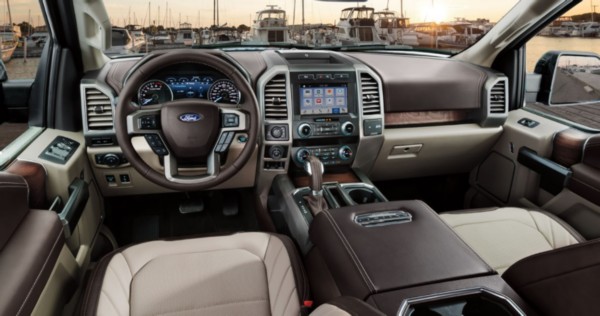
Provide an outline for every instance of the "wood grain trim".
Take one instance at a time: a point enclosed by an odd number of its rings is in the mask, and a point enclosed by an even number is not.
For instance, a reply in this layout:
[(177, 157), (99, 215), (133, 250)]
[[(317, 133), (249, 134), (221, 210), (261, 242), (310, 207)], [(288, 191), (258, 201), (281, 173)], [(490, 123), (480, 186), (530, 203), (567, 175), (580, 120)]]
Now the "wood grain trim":
[(433, 111), (411, 112), (407, 112), (385, 113), (385, 126), (388, 127), (412, 125), (434, 124), (445, 123), (453, 123), (465, 121), (469, 118), (469, 111), (459, 111), (455, 110), (453, 111)]
[(581, 162), (583, 153), (583, 148), (586, 141), (592, 135), (576, 129), (572, 128), (556, 133), (553, 144), (552, 160), (566, 167), (570, 167), (575, 164)]
[[(323, 177), (323, 183), (330, 182), (348, 183), (361, 182), (352, 172), (348, 172), (344, 173), (324, 174)], [(298, 176), (293, 178), (294, 185), (297, 187), (308, 187), (311, 179), (307, 176)]]

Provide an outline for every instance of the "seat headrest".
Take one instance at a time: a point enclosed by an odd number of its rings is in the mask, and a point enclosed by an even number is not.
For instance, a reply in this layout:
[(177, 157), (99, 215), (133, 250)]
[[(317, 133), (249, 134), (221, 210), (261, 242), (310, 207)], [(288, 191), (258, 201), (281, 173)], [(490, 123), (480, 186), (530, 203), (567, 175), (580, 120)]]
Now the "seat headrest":
[(5, 172), (0, 172), (0, 250), (4, 248), (5, 245), (29, 211), (28, 202), (28, 186), (23, 177)]

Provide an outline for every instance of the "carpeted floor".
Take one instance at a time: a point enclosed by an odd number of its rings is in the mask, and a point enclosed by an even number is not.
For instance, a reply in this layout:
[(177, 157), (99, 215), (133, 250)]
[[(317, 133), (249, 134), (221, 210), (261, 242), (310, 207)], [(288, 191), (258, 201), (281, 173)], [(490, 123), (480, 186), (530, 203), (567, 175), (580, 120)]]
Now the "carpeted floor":
[[(110, 198), (106, 200), (107, 217), (105, 223), (110, 228), (117, 240), (119, 246), (151, 240), (225, 232), (254, 231), (259, 229), (256, 217), (251, 188), (243, 190), (226, 190), (202, 192), (187, 194), (182, 193), (162, 194), (128, 197)], [(182, 202), (198, 204), (200, 200), (204, 206), (204, 210), (196, 213), (181, 214), (179, 208)], [(222, 212), (224, 208), (231, 210), (237, 208), (238, 213), (234, 215), (226, 215)]]

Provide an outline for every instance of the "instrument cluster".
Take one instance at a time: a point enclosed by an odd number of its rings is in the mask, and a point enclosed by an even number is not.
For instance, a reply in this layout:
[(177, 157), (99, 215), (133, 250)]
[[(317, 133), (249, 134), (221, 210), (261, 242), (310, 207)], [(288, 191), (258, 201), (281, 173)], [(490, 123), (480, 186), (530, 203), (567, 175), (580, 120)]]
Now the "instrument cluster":
[(156, 79), (148, 80), (139, 87), (137, 99), (140, 106), (144, 106), (164, 103), (178, 99), (191, 98), (206, 99), (216, 103), (237, 104), (240, 102), (241, 94), (239, 90), (232, 81), (221, 76), (212, 74), (177, 75), (169, 74), (156, 76)]

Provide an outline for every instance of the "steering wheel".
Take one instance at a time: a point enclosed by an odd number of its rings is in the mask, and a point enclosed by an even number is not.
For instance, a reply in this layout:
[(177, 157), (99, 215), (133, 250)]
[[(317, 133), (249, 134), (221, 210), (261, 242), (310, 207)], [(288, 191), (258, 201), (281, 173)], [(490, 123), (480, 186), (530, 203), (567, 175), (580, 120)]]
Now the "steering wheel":
[[(131, 164), (142, 176), (159, 185), (170, 189), (186, 191), (207, 189), (219, 184), (234, 176), (250, 158), (257, 142), (259, 116), (258, 103), (247, 80), (232, 65), (210, 53), (191, 49), (183, 49), (147, 56), (130, 74), (121, 91), (116, 110), (115, 127), (117, 140), (125, 156)], [(161, 104), (141, 107), (133, 102), (139, 87), (155, 72), (165, 67), (181, 63), (206, 65), (231, 79), (243, 97), (239, 104), (219, 104), (208, 100), (196, 99), (180, 99)], [(143, 160), (133, 147), (132, 138), (136, 136), (143, 136), (156, 155), (163, 157), (164, 165), (164, 173), (155, 170)], [(236, 133), (244, 133), (248, 135), (246, 143), (239, 156), (229, 165), (221, 170), (220, 155), (226, 153)], [(206, 161), (206, 173), (198, 176), (184, 176), (177, 170), (180, 162), (197, 163)]]

